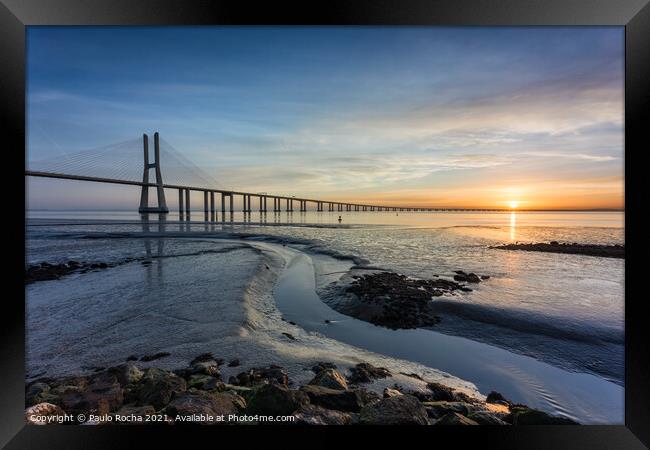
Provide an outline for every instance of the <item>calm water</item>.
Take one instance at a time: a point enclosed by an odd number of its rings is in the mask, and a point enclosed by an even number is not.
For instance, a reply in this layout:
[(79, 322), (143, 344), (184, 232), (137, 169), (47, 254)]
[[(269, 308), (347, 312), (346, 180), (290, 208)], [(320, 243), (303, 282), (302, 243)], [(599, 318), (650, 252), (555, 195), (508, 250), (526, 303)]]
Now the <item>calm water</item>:
[[(152, 231), (203, 233), (281, 242), (312, 254), (352, 259), (355, 264), (369, 265), (418, 277), (451, 276), (454, 270), (471, 271), (491, 277), (469, 293), (436, 299), (444, 319), (435, 330), (446, 335), (465, 338), (539, 361), (567, 372), (589, 374), (621, 386), (623, 382), (624, 304), (624, 260), (576, 255), (490, 250), (491, 245), (515, 241), (528, 242), (551, 241), (611, 244), (624, 244), (624, 214), (615, 212), (509, 213), (338, 212), (248, 215), (238, 213), (222, 222), (204, 224), (202, 212), (192, 212), (191, 221), (178, 222), (178, 215), (168, 214), (163, 226), (154, 220), (144, 225), (138, 215), (129, 212), (93, 211), (33, 211), (28, 214), (28, 260), (32, 262), (76, 259), (118, 260), (127, 254), (152, 252), (164, 240), (166, 252), (190, 255), (209, 245), (199, 240), (188, 250), (171, 238), (150, 240), (148, 250), (140, 245), (120, 245), (98, 238), (104, 233)], [(233, 290), (242, 290), (244, 274), (223, 277), (224, 256), (193, 256), (206, 261), (197, 277), (208, 288), (211, 276), (222, 286), (228, 286), (230, 278)], [(316, 283), (319, 295), (326, 304), (335, 305), (344, 277), (331, 283)], [(232, 253), (243, 266), (250, 256), (243, 248)], [(37, 284), (32, 289), (32, 298), (46, 297)], [(97, 233), (94, 239), (75, 239), (89, 233)]]

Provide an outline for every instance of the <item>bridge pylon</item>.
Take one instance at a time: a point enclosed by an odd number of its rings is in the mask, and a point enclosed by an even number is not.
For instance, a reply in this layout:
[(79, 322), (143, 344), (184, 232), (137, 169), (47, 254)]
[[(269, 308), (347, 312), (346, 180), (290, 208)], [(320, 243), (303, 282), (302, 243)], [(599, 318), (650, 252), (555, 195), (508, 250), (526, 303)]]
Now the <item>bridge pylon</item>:
[[(159, 133), (155, 131), (154, 136), (154, 152), (155, 162), (149, 163), (148, 134), (143, 134), (144, 161), (143, 182), (139, 209), (139, 213), (169, 213), (166, 203), (161, 172), (160, 164)], [(150, 207), (148, 195), (149, 183), (149, 169), (155, 169), (158, 206)]]

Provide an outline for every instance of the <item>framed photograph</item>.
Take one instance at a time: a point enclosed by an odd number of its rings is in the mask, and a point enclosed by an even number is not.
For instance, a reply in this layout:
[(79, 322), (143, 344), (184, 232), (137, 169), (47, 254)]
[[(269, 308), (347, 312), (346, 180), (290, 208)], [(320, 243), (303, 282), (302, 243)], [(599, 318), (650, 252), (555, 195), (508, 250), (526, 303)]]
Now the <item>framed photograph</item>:
[(7, 266), (17, 295), (7, 296), (2, 345), (2, 444), (8, 449), (122, 447), (155, 434), (183, 444), (185, 434), (243, 438), (251, 433), (335, 441), (361, 433), (382, 439), (407, 433), (440, 445), (444, 440), (493, 448), (645, 448), (650, 445), (649, 352), (643, 294), (630, 294), (639, 280), (626, 274), (640, 264), (633, 234), (639, 195), (648, 188), (633, 186), (647, 142), (650, 7), (647, 1), (473, 1), (343, 2), (294, 7), (271, 3), (257, 8), (228, 1), (1, 1), (2, 117), (8, 131), (6, 193), (17, 251)]

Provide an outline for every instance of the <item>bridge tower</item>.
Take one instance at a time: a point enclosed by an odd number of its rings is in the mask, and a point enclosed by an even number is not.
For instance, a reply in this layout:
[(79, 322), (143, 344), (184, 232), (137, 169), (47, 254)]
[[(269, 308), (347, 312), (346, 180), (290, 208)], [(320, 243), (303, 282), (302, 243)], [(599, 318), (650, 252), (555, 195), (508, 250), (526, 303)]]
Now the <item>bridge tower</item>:
[[(154, 134), (154, 150), (155, 162), (149, 163), (148, 135), (143, 133), (144, 160), (143, 183), (140, 202), (139, 213), (169, 213), (166, 203), (160, 165), (159, 135), (156, 131)], [(157, 192), (158, 206), (154, 207), (150, 207), (148, 203), (149, 175), (149, 169), (155, 169), (156, 184)]]

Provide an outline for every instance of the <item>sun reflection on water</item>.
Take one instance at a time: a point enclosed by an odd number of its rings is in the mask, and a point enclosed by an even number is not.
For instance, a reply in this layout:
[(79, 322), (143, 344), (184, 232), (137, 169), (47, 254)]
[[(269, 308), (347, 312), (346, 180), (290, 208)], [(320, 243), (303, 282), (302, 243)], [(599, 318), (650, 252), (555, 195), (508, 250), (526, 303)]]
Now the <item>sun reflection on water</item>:
[(510, 213), (510, 240), (514, 242), (516, 235), (516, 214), (514, 211)]

